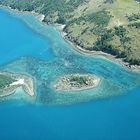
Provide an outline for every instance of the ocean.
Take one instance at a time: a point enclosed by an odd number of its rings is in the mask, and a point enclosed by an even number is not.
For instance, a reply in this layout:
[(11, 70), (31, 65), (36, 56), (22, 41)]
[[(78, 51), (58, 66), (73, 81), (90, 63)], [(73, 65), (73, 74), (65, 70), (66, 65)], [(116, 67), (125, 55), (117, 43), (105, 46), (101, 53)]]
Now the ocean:
[[(36, 88), (37, 96), (33, 99), (20, 90), (19, 90), (13, 95), (1, 101), (0, 106), (0, 140), (9, 140), (14, 139), (23, 140), (27, 139), (34, 140), (89, 140), (140, 140), (140, 101), (140, 74), (129, 71), (119, 64), (100, 56), (86, 56), (75, 51), (62, 37), (60, 32), (55, 27), (46, 25), (38, 21), (36, 17), (30, 14), (17, 14), (8, 10), (0, 9), (0, 69), (4, 71), (16, 72), (30, 75), (36, 79)], [(56, 79), (65, 74), (69, 74), (72, 73), (86, 73), (95, 74), (103, 79), (98, 87), (90, 90), (75, 92), (63, 92), (57, 93), (53, 88), (53, 83)]]

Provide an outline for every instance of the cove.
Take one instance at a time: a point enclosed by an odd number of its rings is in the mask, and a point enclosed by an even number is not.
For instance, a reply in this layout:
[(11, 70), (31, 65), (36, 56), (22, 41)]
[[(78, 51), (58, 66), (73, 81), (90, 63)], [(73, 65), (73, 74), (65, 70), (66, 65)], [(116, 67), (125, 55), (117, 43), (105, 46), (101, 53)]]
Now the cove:
[[(1, 19), (0, 26), (0, 34), (1, 32), (0, 41), (0, 64), (4, 64), (16, 59), (17, 59), (22, 56), (34, 56), (39, 57), (45, 59), (50, 59), (54, 56), (53, 55), (51, 52), (51, 48), (50, 48), (48, 40), (44, 38), (39, 36), (38, 34), (34, 34), (33, 31), (22, 22), (18, 19), (15, 19), (14, 16), (12, 18), (12, 14), (8, 13), (4, 10), (0, 9), (0, 15)], [(45, 58), (42, 53), (46, 53), (47, 54)]]
[[(7, 100), (0, 103), (0, 113), (1, 111), (0, 120), (0, 139), (4, 140), (15, 139), (23, 140), (27, 139), (42, 140), (54, 140), (58, 139), (63, 140), (119, 140), (139, 140), (140, 136), (139, 132), (140, 128), (140, 113), (139, 109), (140, 103), (139, 101), (140, 97), (140, 74), (128, 71), (120, 65), (104, 58), (99, 56), (93, 57), (85, 56), (75, 51), (62, 37), (59, 31), (54, 27), (43, 24), (37, 20), (37, 18), (29, 14), (17, 14), (1, 9), (0, 14), (0, 70), (25, 73), (30, 75), (36, 79), (37, 95), (36, 100), (31, 103), (29, 97), (22, 94), (22, 91), (17, 91), (17, 94), (11, 97)], [(95, 74), (103, 78), (102, 82), (98, 88), (78, 92), (58, 93), (53, 90), (52, 85), (56, 78), (65, 74), (69, 74), (70, 73), (86, 73)]]

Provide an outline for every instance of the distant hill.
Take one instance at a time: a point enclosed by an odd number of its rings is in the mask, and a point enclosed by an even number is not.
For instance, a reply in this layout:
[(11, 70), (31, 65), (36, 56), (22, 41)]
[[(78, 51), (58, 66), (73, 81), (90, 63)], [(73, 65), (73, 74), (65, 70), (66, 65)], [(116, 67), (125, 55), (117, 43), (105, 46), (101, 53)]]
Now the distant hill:
[(106, 52), (120, 58), (132, 65), (140, 65), (140, 4), (133, 0), (0, 0), (0, 4), (3, 5), (9, 6), (15, 9), (26, 11), (31, 11), (33, 10), (37, 12), (45, 15), (44, 22), (51, 24), (58, 23), (66, 25), (63, 31), (67, 32), (67, 38), (78, 45), (82, 48), (86, 50), (93, 51), (93, 50)]

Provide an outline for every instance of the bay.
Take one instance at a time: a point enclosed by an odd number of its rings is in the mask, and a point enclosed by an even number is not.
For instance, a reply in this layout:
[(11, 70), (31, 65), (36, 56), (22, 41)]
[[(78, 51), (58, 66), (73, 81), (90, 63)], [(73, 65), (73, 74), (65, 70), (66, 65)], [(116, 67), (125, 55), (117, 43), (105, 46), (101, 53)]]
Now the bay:
[[(18, 14), (1, 8), (0, 13), (0, 64), (1, 70), (24, 73), (28, 74), (35, 78), (38, 96), (30, 102), (30, 97), (26, 96), (22, 91), (18, 91), (17, 94), (0, 103), (0, 139), (4, 140), (15, 139), (23, 140), (27, 139), (42, 140), (48, 139), (49, 140), (54, 140), (58, 139), (63, 140), (94, 140), (92, 139), (101, 140), (133, 140), (131, 139), (139, 140), (140, 136), (139, 132), (140, 128), (140, 113), (139, 109), (140, 103), (139, 101), (140, 97), (140, 73), (130, 72), (122, 66), (109, 60), (99, 56), (93, 57), (83, 55), (75, 51), (62, 37), (59, 31), (54, 27), (46, 25), (38, 21), (38, 19), (32, 15), (28, 14)], [(95, 74), (103, 78), (102, 82), (98, 88), (78, 92), (60, 93), (58, 94), (52, 87), (53, 82), (62, 75), (71, 73), (88, 73)]]

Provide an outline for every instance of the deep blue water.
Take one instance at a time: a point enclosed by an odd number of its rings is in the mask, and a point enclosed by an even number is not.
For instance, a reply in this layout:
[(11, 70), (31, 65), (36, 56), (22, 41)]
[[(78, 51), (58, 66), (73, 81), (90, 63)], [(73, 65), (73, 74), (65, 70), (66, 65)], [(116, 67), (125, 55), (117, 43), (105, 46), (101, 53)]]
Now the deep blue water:
[(140, 88), (136, 88), (136, 89), (132, 91), (128, 94), (123, 96), (114, 97), (110, 99), (105, 100), (79, 104), (75, 105), (65, 106), (38, 106), (30, 105), (22, 103), (20, 104), (16, 102), (12, 103), (1, 104), (0, 109), (1, 114), (0, 117), (0, 139), (5, 140), (17, 139), (20, 140), (30, 139), (35, 140), (57, 140), (55, 139), (62, 140), (121, 140), (139, 140), (140, 138)]
[[(37, 92), (38, 96), (34, 99), (32, 99), (20, 91), (16, 94), (4, 102), (0, 103), (0, 140), (9, 140), (14, 139), (23, 140), (27, 139), (34, 140), (111, 140), (140, 140), (140, 101), (140, 74), (127, 71), (120, 65), (101, 57), (94, 57), (84, 56), (72, 49), (68, 43), (64, 41), (59, 32), (53, 27), (44, 25), (31, 15), (25, 14), (20, 15), (3, 10), (0, 10), (0, 62), (1, 70), (4, 70), (18, 72), (29, 74), (36, 79)], [(51, 86), (55, 79), (64, 74), (73, 73), (93, 73), (103, 78), (103, 80), (99, 87), (91, 90), (83, 91), (76, 93), (56, 93)], [(119, 96), (109, 97), (117, 94), (123, 94)], [(94, 99), (104, 98), (99, 100)]]

